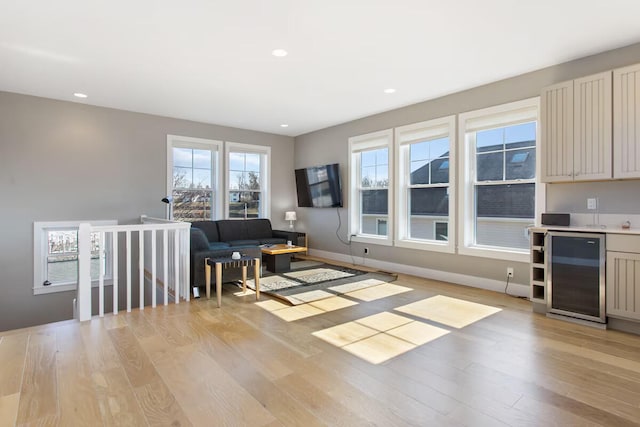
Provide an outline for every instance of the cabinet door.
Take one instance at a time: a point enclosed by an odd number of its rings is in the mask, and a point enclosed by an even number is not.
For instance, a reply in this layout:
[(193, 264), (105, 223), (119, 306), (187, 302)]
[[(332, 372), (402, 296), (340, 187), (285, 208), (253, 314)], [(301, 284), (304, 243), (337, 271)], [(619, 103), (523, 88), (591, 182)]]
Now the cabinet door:
[(613, 79), (613, 112), (614, 116), (613, 129), (613, 153), (614, 157), (613, 168), (614, 178), (640, 178), (640, 64), (632, 66), (614, 70)]
[(601, 73), (574, 80), (574, 180), (591, 180), (612, 179), (612, 71)]
[(640, 254), (607, 251), (607, 259), (606, 268), (607, 272), (606, 283), (606, 299), (607, 315), (614, 317), (621, 317), (629, 319), (640, 320)]
[(545, 88), (542, 93), (541, 100), (541, 182), (560, 182), (573, 180), (573, 131), (574, 127), (573, 122), (574, 117), (573, 113), (574, 91), (573, 80)]

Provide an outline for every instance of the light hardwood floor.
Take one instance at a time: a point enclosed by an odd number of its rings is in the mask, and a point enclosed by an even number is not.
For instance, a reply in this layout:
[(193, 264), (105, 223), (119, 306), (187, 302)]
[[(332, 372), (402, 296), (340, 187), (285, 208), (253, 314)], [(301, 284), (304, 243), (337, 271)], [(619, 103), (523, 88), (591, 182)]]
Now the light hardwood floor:
[(237, 296), (239, 290), (225, 284), (222, 307), (217, 309), (215, 298), (97, 318), (81, 324), (71, 321), (0, 333), (0, 426), (27, 425), (58, 426), (124, 425), (215, 426), (417, 425), (520, 426), (631, 426), (640, 424), (640, 337), (619, 332), (594, 329), (533, 314), (527, 302), (496, 293), (401, 275), (393, 286), (290, 309), (264, 295), (257, 304), (253, 295)]

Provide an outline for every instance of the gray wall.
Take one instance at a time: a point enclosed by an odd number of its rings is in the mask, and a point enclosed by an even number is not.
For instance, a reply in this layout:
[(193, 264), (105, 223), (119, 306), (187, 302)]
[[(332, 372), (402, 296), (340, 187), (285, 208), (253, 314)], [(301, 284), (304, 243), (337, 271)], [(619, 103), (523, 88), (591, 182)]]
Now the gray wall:
[[(342, 170), (343, 196), (348, 195), (347, 182), (348, 137), (380, 130), (538, 96), (544, 86), (607, 70), (640, 62), (640, 43), (627, 47), (547, 68), (429, 101), (401, 108), (296, 137), (295, 144), (295, 167), (300, 168), (319, 164), (339, 162)], [(370, 249), (369, 258), (504, 281), (507, 265), (515, 268), (514, 283), (528, 284), (528, 264), (490, 259), (366, 244)], [(640, 181), (578, 184), (556, 184), (547, 186), (547, 212), (586, 212), (586, 197), (600, 197), (601, 213), (640, 213)], [(298, 228), (308, 230), (310, 246), (315, 249), (349, 254), (349, 248), (339, 242), (335, 235), (338, 222), (335, 210), (298, 208), (299, 215)], [(342, 219), (341, 238), (347, 239), (347, 201), (340, 213)], [(354, 243), (351, 248), (358, 262), (361, 258), (363, 245)]]
[(166, 194), (166, 134), (172, 134), (272, 146), (272, 214), (274, 227), (285, 227), (284, 212), (295, 206), (295, 187), (293, 181), (293, 138), (289, 137), (72, 103), (9, 93), (0, 93), (0, 331), (72, 318), (72, 292), (33, 296), (33, 221), (115, 219), (123, 223), (136, 222), (140, 214), (164, 218), (165, 206), (159, 201)]

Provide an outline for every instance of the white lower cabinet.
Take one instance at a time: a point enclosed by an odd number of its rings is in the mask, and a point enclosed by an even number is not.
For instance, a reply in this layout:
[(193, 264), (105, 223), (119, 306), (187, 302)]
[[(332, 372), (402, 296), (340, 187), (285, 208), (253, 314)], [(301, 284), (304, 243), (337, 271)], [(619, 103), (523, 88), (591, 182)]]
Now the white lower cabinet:
[(632, 236), (614, 235), (608, 234), (607, 239), (606, 284), (606, 306), (607, 316), (636, 320), (640, 320), (640, 236)]

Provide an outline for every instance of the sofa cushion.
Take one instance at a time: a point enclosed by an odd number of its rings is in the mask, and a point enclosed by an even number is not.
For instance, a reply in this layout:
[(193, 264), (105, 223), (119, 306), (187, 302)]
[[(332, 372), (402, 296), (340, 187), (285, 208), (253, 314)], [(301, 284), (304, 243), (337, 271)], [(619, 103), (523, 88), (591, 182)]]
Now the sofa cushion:
[(219, 238), (218, 227), (215, 221), (196, 221), (192, 223), (192, 228), (195, 227), (203, 230), (209, 242), (213, 242), (224, 241), (224, 240)]
[(210, 242), (208, 246), (210, 250), (227, 249), (231, 246), (228, 243), (224, 242)]
[(190, 230), (190, 237), (191, 241), (190, 244), (191, 252), (196, 251), (201, 251), (209, 249), (209, 243), (206, 235), (202, 229), (192, 227)]
[(243, 221), (246, 223), (246, 229), (248, 234), (248, 238), (260, 240), (264, 238), (269, 238), (273, 237), (272, 231), (272, 227), (269, 219), (254, 219), (252, 220)]
[(246, 240), (252, 238), (253, 236), (248, 235), (247, 231), (246, 222), (248, 221), (242, 220), (220, 220), (216, 221), (218, 228), (219, 240), (225, 242), (229, 242), (235, 240)]
[(241, 239), (243, 240), (236, 240), (228, 241), (227, 243), (233, 247), (240, 246), (245, 246), (243, 247), (252, 246), (257, 246), (261, 243), (260, 242), (259, 240), (245, 239)]

